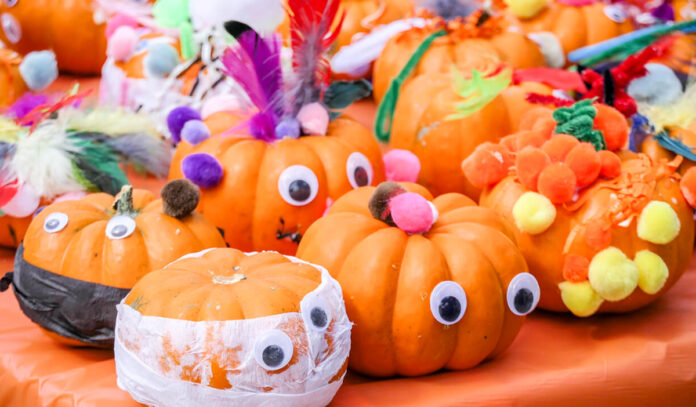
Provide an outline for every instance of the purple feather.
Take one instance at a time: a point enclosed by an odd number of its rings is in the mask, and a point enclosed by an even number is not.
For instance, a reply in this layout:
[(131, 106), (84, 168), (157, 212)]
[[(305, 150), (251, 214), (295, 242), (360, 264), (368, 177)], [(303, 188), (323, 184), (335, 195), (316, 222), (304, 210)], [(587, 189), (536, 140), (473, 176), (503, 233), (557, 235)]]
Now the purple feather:
[(48, 97), (43, 94), (39, 94), (25, 93), (12, 104), (6, 111), (7, 115), (15, 119), (21, 119), (32, 110), (37, 107), (48, 103)]
[(273, 141), (276, 139), (275, 134), (275, 121), (270, 112), (259, 112), (252, 116), (249, 121), (249, 131), (254, 138), (264, 141)]

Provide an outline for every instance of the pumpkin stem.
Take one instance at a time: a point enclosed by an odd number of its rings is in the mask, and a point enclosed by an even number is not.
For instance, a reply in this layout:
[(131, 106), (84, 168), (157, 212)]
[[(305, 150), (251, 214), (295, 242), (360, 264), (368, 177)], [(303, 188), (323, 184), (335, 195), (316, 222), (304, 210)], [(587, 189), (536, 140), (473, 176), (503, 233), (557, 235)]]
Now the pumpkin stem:
[(198, 204), (200, 199), (200, 192), (197, 186), (188, 180), (184, 179), (179, 179), (168, 182), (161, 190), (162, 204), (164, 213), (175, 218), (180, 219), (190, 215), (194, 211)]
[(383, 182), (376, 188), (371, 197), (368, 204), (368, 207), (372, 216), (376, 219), (384, 222), (391, 226), (396, 226), (391, 216), (389, 208), (389, 200), (395, 196), (406, 192), (407, 191), (396, 182)]
[(113, 209), (117, 211), (117, 214), (122, 215), (132, 216), (136, 213), (133, 202), (133, 187), (130, 185), (124, 185), (121, 190), (117, 195), (113, 204)]

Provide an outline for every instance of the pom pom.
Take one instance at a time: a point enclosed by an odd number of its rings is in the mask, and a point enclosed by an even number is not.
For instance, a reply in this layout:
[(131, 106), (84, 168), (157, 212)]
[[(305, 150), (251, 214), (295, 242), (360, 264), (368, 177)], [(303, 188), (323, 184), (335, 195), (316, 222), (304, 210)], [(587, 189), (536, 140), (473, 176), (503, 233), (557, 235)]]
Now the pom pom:
[(183, 179), (169, 181), (162, 189), (160, 193), (162, 198), (163, 212), (172, 217), (179, 219), (185, 218), (193, 212), (199, 203), (200, 195), (199, 189), (190, 181)]
[(549, 198), (554, 204), (561, 204), (572, 200), (575, 190), (577, 184), (575, 175), (571, 169), (566, 165), (561, 163), (555, 163), (544, 168), (539, 176), (537, 185), (539, 192)]
[(586, 226), (585, 239), (587, 244), (592, 248), (596, 250), (604, 249), (611, 244), (612, 236), (611, 227), (598, 219), (589, 221), (589, 222)]
[(590, 284), (595, 291), (603, 298), (610, 301), (619, 301), (624, 299), (630, 295), (637, 287), (639, 275), (638, 269), (636, 265), (632, 260), (628, 259), (622, 251), (614, 247), (610, 247), (600, 252), (595, 255), (590, 263), (588, 277)]
[(237, 96), (233, 95), (224, 94), (220, 95), (216, 95), (206, 99), (201, 109), (201, 116), (205, 119), (215, 113), (223, 111), (236, 111), (242, 109), (242, 104)]
[(561, 292), (561, 298), (565, 306), (575, 315), (581, 317), (587, 317), (593, 315), (599, 308), (604, 300), (601, 297), (592, 287), (589, 282), (570, 282), (566, 281), (559, 284), (559, 288)]
[(290, 117), (285, 117), (275, 126), (275, 134), (276, 138), (280, 139), (287, 138), (297, 138), (301, 135), (300, 128), (300, 124), (298, 120), (294, 118)]
[(619, 157), (614, 153), (607, 150), (603, 150), (598, 153), (599, 155), (601, 166), (600, 171), (600, 175), (610, 179), (618, 177), (621, 173), (621, 161)]
[(597, 110), (597, 115), (594, 120), (594, 128), (602, 132), (608, 150), (614, 151), (619, 150), (625, 147), (628, 140), (630, 129), (629, 124), (623, 114), (616, 109), (610, 106), (602, 104), (595, 104), (594, 106)]
[(548, 6), (549, 0), (503, 0), (512, 14), (519, 18), (526, 19), (534, 17), (544, 9)]
[(534, 130), (528, 131), (522, 131), (517, 133), (517, 146), (516, 151), (520, 151), (528, 146), (537, 147), (542, 147), (545, 142), (550, 139), (551, 133), (545, 134), (542, 132)]
[(181, 139), (181, 132), (186, 122), (190, 120), (202, 120), (199, 112), (188, 106), (182, 106), (172, 109), (167, 117), (167, 125), (173, 141), (178, 143)]
[(269, 142), (276, 140), (275, 127), (275, 123), (273, 118), (269, 112), (262, 111), (254, 114), (250, 119), (248, 123), (250, 134), (258, 140)]
[(538, 123), (544, 122), (549, 123), (550, 120), (555, 129), (555, 120), (553, 120), (553, 110), (545, 107), (534, 107), (527, 111), (521, 118), (519, 126), (519, 130), (531, 130), (535, 129)]
[(135, 30), (128, 26), (123, 26), (118, 28), (110, 38), (109, 37), (107, 48), (107, 56), (117, 61), (122, 62), (129, 60), (135, 48), (135, 46), (138, 41), (138, 36)]
[(51, 51), (38, 51), (28, 53), (24, 58), (19, 67), (19, 71), (28, 88), (34, 91), (41, 91), (50, 85), (58, 76), (58, 68), (55, 54)]
[(653, 295), (660, 291), (664, 287), (669, 275), (669, 270), (663, 259), (656, 254), (648, 250), (642, 250), (637, 253), (634, 260), (639, 272), (638, 287), (644, 292), (648, 294)]
[(85, 197), (88, 194), (84, 191), (73, 191), (75, 192), (70, 192), (63, 194), (59, 196), (53, 200), (53, 203), (65, 201), (72, 201), (79, 200)]
[(534, 147), (526, 147), (517, 154), (515, 166), (517, 170), (517, 174), (522, 184), (530, 190), (537, 191), (538, 178), (543, 169), (552, 163), (547, 154), (541, 149)]
[(599, 155), (592, 145), (588, 143), (581, 143), (570, 151), (566, 157), (565, 162), (568, 166), (575, 174), (578, 187), (583, 187), (592, 184), (599, 176), (601, 168), (601, 163)]
[(328, 127), (329, 119), (329, 115), (327, 110), (324, 106), (317, 102), (315, 102), (302, 106), (297, 114), (297, 119), (300, 123), (303, 133), (313, 135), (325, 135)]
[(33, 188), (28, 184), (22, 184), (19, 188), (16, 194), (0, 209), (7, 215), (18, 218), (23, 218), (31, 215), (38, 209), (40, 202), (40, 198)]
[(181, 131), (181, 139), (182, 139), (194, 146), (199, 144), (207, 139), (211, 136), (210, 132), (205, 123), (199, 120), (188, 120), (184, 125)]
[(669, 243), (677, 237), (681, 228), (681, 224), (678, 216), (670, 204), (662, 201), (650, 201), (643, 209), (638, 219), (637, 232), (639, 238), (646, 241), (656, 244), (664, 245)]
[(118, 13), (107, 21), (105, 29), (105, 34), (108, 40), (120, 27), (129, 27), (135, 29), (139, 27), (138, 21), (133, 17), (127, 14), (122, 13)]
[(417, 182), (421, 166), (420, 162), (417, 156), (408, 150), (395, 149), (384, 154), (383, 159), (385, 170), (387, 180), (398, 182)]
[(517, 147), (518, 143), (517, 138), (517, 134), (512, 134), (502, 138), (499, 142), (499, 144), (503, 146), (509, 150), (511, 152), (517, 152)]
[(509, 168), (513, 163), (513, 159), (511, 154), (507, 148), (501, 145), (486, 142), (478, 146), (471, 155), (464, 160), (462, 164), (462, 169), (465, 175), (471, 183), (478, 188), (483, 188), (495, 184), (504, 178), (508, 173)]
[(38, 106), (46, 104), (49, 102), (48, 97), (43, 94), (34, 94), (27, 92), (15, 101), (6, 111), (7, 115), (15, 119), (21, 119)]
[(179, 55), (175, 48), (168, 44), (162, 43), (153, 43), (148, 48), (148, 53), (145, 58), (145, 66), (148, 73), (155, 76), (162, 77), (169, 75), (180, 62)]
[(518, 198), (513, 207), (512, 213), (517, 227), (522, 231), (534, 235), (545, 232), (555, 221), (556, 213), (556, 209), (552, 202), (546, 197), (540, 194), (533, 192), (526, 192)]
[(368, 205), (370, 212), (374, 218), (383, 221), (391, 226), (395, 226), (390, 213), (389, 204), (390, 200), (397, 195), (405, 193), (405, 189), (395, 182), (382, 182), (371, 195)]
[(680, 188), (683, 195), (686, 200), (692, 208), (696, 208), (696, 167), (690, 167), (682, 177), (680, 184)]
[(573, 282), (581, 282), (587, 280), (588, 276), (590, 261), (583, 256), (573, 254), (569, 254), (565, 260), (563, 268), (563, 276), (565, 280)]
[(406, 233), (413, 234), (425, 233), (429, 230), (434, 222), (434, 214), (430, 204), (425, 198), (418, 194), (410, 192), (407, 192), (393, 197), (389, 201), (389, 208), (392, 219), (395, 225)]
[(650, 105), (656, 105), (665, 106), (679, 99), (683, 94), (682, 83), (672, 69), (664, 65), (655, 63), (652, 63), (644, 65), (648, 72), (647, 75), (635, 79), (630, 82), (627, 88), (627, 93), (638, 103), (644, 103)]
[(542, 150), (548, 155), (552, 162), (564, 162), (567, 155), (570, 151), (580, 143), (575, 137), (567, 134), (556, 134), (542, 146)]
[(216, 158), (211, 155), (204, 153), (196, 153), (188, 156), (183, 159), (181, 165), (182, 172), (186, 178), (201, 188), (212, 188), (219, 184), (223, 176), (224, 172), (223, 167)]

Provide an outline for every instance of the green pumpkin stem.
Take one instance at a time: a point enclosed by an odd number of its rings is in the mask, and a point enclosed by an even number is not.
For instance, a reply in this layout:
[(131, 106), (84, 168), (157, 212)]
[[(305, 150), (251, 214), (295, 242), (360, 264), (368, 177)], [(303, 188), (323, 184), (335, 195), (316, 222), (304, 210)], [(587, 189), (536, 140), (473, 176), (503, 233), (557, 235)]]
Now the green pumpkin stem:
[(133, 187), (130, 185), (124, 185), (119, 193), (116, 197), (112, 207), (116, 211), (118, 215), (134, 216), (136, 213), (133, 202)]

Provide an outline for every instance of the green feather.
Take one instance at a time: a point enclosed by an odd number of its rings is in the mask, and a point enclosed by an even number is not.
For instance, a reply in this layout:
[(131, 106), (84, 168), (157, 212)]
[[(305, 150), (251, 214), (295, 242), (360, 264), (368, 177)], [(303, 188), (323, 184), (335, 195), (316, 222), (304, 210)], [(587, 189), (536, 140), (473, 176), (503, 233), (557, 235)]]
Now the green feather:
[(454, 84), (454, 90), (463, 100), (456, 104), (455, 108), (457, 112), (446, 117), (446, 120), (454, 120), (463, 118), (475, 113), (483, 108), (499, 95), (510, 83), (512, 79), (512, 71), (509, 69), (504, 69), (494, 76), (486, 77), (476, 70), (473, 70), (471, 79), (465, 79), (455, 66), (452, 66), (452, 73)]
[(113, 149), (107, 145), (99, 142), (90, 137), (90, 133), (72, 133), (68, 137), (75, 150), (71, 153), (72, 157), (76, 180), (90, 190), (96, 190), (108, 193), (114, 195), (120, 191), (123, 185), (129, 184), (128, 179), (120, 168), (117, 155)]

